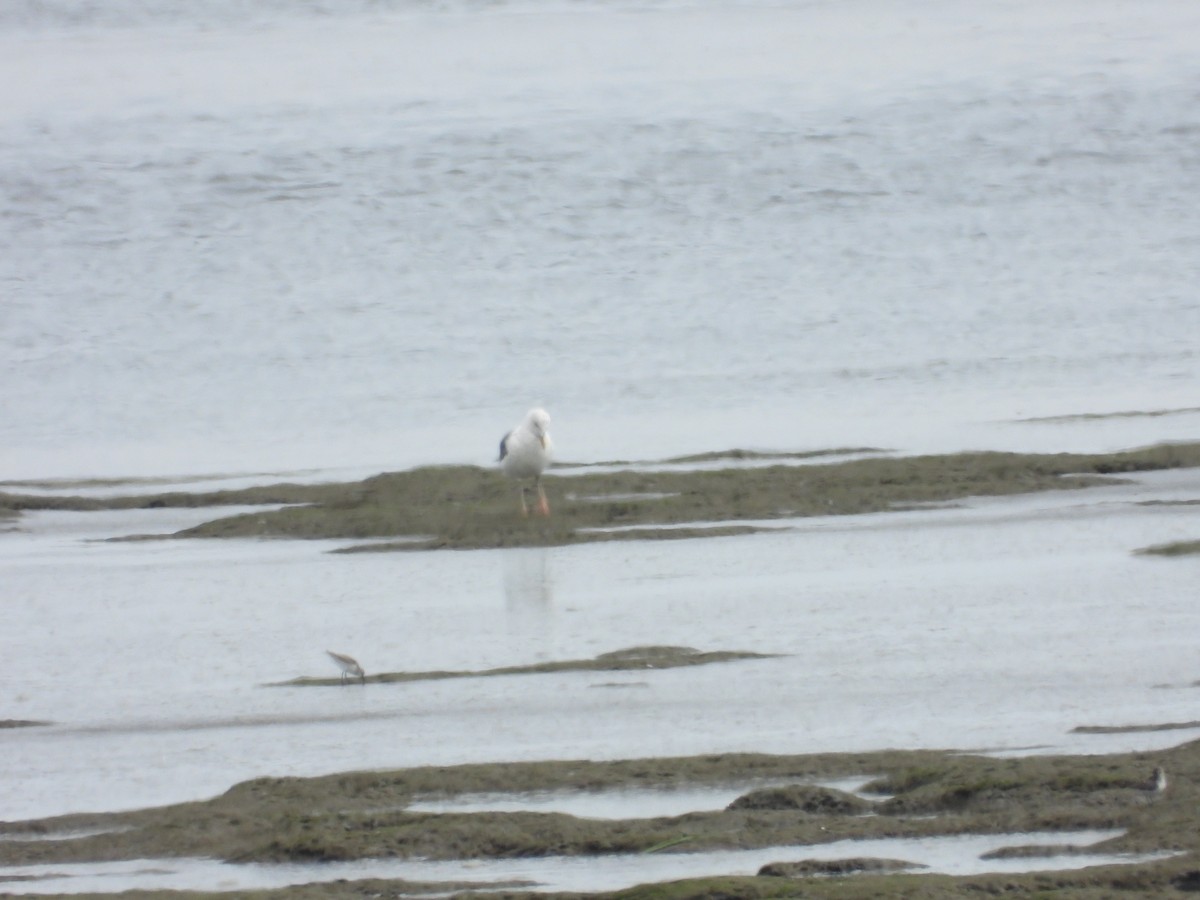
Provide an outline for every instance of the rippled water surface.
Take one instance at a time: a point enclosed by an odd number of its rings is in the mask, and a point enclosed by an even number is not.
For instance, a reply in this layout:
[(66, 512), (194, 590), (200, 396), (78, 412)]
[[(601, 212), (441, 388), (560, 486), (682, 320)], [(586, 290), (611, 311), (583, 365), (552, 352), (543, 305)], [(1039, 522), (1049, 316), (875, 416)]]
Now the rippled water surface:
[[(1180, 2), (971, 2), (657, 3), (159, 3), (7, 4), (0, 17), (0, 480), (164, 476), (133, 491), (356, 476), (429, 462), (490, 462), (499, 436), (535, 402), (550, 407), (561, 457), (582, 462), (726, 449), (1114, 449), (1198, 436), (1200, 274), (1199, 5)], [(1195, 735), (1194, 731), (1082, 736), (1073, 726), (1195, 720), (1196, 562), (1133, 556), (1139, 546), (1197, 537), (1197, 480), (1190, 472), (1149, 475), (1132, 485), (878, 516), (793, 522), (760, 536), (512, 551), (332, 556), (335, 542), (101, 543), (94, 538), (184, 528), (212, 512), (34, 513), (0, 524), (0, 717), (54, 723), (0, 733), (0, 819), (123, 808), (210, 796), (247, 777), (456, 762), (717, 752), (949, 747), (1007, 753), (1155, 749)], [(322, 689), (264, 687), (300, 675), (333, 675), (325, 649), (354, 654), (369, 671), (472, 669), (585, 657), (643, 643), (757, 651), (775, 658), (671, 671), (512, 677)], [(50, 484), (47, 493), (113, 490)], [(216, 886), (209, 869), (188, 884)]]
[[(1054, 415), (1196, 408), (1200, 215), (1194, 5), (1183, 3), (932, 3), (683, 4), (532, 6), (262, 6), (254, 13), (224, 0), (190, 6), (111, 2), (8, 7), (0, 40), (0, 240), (7, 249), (0, 262), (0, 475), (9, 476), (200, 473), (487, 460), (499, 435), (534, 402), (550, 407), (565, 458), (635, 458), (721, 448), (1051, 446), (1060, 438), (1016, 419)], [(1145, 441), (1196, 430), (1196, 414), (1139, 421)], [(1075, 442), (1119, 446), (1131, 433), (1100, 420)]]

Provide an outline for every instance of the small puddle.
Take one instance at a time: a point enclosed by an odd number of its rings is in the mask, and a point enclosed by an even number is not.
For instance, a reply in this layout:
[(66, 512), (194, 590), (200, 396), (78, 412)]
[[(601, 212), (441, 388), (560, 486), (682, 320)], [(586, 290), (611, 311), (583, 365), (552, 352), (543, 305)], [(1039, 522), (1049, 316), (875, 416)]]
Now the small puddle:
[(117, 834), (134, 830), (131, 826), (113, 828), (101, 828), (81, 829), (51, 832), (22, 832), (0, 833), (0, 842), (31, 842), (54, 841), (67, 841), (107, 834)]
[(597, 503), (633, 501), (644, 501), (666, 499), (682, 495), (677, 492), (629, 492), (625, 493), (616, 493), (589, 495), (567, 494), (568, 499), (584, 502)]
[[(464, 794), (444, 799), (427, 799), (415, 801), (406, 807), (409, 811), (440, 813), (519, 812), (564, 813), (581, 818), (598, 819), (635, 819), (679, 816), (687, 813), (722, 810), (739, 797), (751, 791), (799, 783), (795, 779), (752, 782), (730, 785), (711, 785), (653, 789), (614, 789), (595, 791), (545, 791), (522, 793), (492, 793)], [(805, 782), (854, 794), (868, 800), (882, 800), (883, 796), (860, 794), (861, 789), (873, 780), (875, 776), (855, 776), (841, 779)]]
[(137, 860), (109, 863), (57, 864), (0, 868), (0, 885), (29, 894), (112, 893), (133, 890), (198, 890), (222, 892), (270, 889), (302, 884), (374, 878), (447, 883), (447, 890), (469, 881), (479, 889), (501, 889), (521, 884), (527, 890), (547, 892), (588, 892), (622, 890), (639, 884), (721, 875), (753, 875), (767, 863), (871, 857), (907, 860), (922, 872), (956, 875), (1078, 869), (1096, 865), (1133, 864), (1164, 858), (1170, 854), (1106, 854), (986, 859), (981, 857), (1004, 847), (1066, 844), (1084, 846), (1121, 835), (1121, 830), (843, 841), (815, 846), (777, 846), (752, 850), (490, 860), (414, 861), (373, 859), (342, 863), (286, 864), (228, 864), (206, 859)]

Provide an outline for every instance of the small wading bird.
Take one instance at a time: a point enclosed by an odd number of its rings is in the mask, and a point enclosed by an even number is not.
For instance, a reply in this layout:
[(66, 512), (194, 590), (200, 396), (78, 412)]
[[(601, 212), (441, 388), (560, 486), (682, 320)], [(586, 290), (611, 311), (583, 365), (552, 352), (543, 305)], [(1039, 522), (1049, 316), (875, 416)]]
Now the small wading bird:
[(1167, 777), (1165, 771), (1162, 767), (1155, 767), (1149, 786), (1149, 789), (1157, 793), (1163, 793), (1167, 788)]
[(522, 515), (528, 515), (527, 493), (529, 489), (523, 480), (533, 478), (538, 499), (536, 511), (545, 517), (551, 513), (541, 482), (541, 477), (548, 463), (552, 447), (548, 431), (551, 416), (544, 410), (536, 407), (528, 413), (522, 422), (507, 434), (500, 442), (498, 461), (507, 476), (522, 480), (520, 496)]
[(339, 668), (341, 671), (341, 680), (343, 684), (351, 677), (359, 678), (361, 683), (365, 685), (365, 672), (356, 660), (348, 656), (326, 650), (327, 653)]

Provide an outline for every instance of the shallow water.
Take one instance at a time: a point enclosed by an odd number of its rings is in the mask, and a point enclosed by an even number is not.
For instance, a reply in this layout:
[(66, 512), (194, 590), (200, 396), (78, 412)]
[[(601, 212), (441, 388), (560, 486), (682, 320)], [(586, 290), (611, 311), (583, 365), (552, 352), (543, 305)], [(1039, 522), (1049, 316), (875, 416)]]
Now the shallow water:
[[(1200, 6), (1164, 0), (1035, 4), (1009, 0), (897, 3), (515, 2), (96, 3), (49, 2), (0, 9), (0, 480), (167, 476), (166, 484), (41, 486), (42, 493), (106, 493), (348, 478), (424, 463), (491, 462), (499, 436), (535, 402), (550, 407), (561, 458), (583, 463), (728, 449), (1109, 450), (1198, 435), (1200, 199), (1195, 93)], [(180, 529), (216, 512), (35, 513), (0, 528), (0, 718), (51, 720), (51, 727), (0, 731), (0, 819), (135, 807), (211, 796), (246, 778), (426, 764), (732, 751), (799, 752), (935, 746), (1009, 753), (1157, 749), (1197, 736), (1198, 730), (1081, 736), (1072, 726), (1195, 720), (1196, 560), (1134, 557), (1131, 550), (1200, 533), (1197, 506), (1142, 506), (1144, 500), (1196, 500), (1200, 484), (1188, 472), (1145, 475), (1137, 486), (970, 503), (961, 508), (784, 523), (769, 535), (499, 552), (327, 555), (337, 542), (96, 543), (95, 538)], [(334, 675), (324, 650), (352, 653), (370, 671), (486, 668), (592, 655), (644, 643), (781, 654), (778, 658), (647, 673), (575, 673), (322, 689), (263, 687), (302, 675)], [(194, 887), (227, 885), (228, 866), (171, 862)], [(564, 861), (563, 884), (596, 867)]]
[[(563, 813), (583, 818), (622, 819), (676, 816), (693, 812), (722, 810), (742, 795), (753, 790), (793, 783), (789, 781), (759, 781), (732, 785), (694, 786), (665, 789), (631, 789), (588, 791), (543, 791), (523, 794), (497, 793), (460, 795), (445, 799), (416, 800), (405, 808), (411, 811), (471, 813), (476, 812), (514, 812), (523, 811)], [(812, 782), (822, 786), (855, 793), (872, 779), (863, 777)], [(871, 799), (883, 799), (878, 795), (871, 795)]]
[(460, 861), (363, 860), (350, 863), (231, 865), (209, 860), (177, 859), (0, 868), (0, 875), (20, 875), (38, 880), (15, 882), (21, 891), (30, 893), (91, 892), (113, 893), (133, 889), (200, 889), (224, 891), (260, 889), (338, 879), (393, 878), (426, 881), (471, 881), (500, 886), (508, 882), (531, 882), (528, 888), (541, 891), (612, 891), (650, 882), (717, 875), (752, 875), (766, 863), (807, 859), (837, 859), (862, 856), (903, 859), (928, 868), (919, 870), (958, 875), (1071, 869), (1096, 865), (1127, 864), (1161, 858), (1162, 854), (1093, 854), (982, 860), (983, 855), (1003, 846), (1071, 844), (1088, 845), (1119, 835), (1118, 830), (833, 842), (825, 845), (700, 853), (619, 854), (584, 858), (560, 857)]
[[(229, 0), (186, 7), (113, 0), (100, 4), (24, 3), (0, 12), (0, 245), (0, 409), (0, 478), (208, 473), (489, 461), (499, 436), (535, 402), (551, 408), (560, 452), (572, 459), (650, 458), (736, 446), (776, 449), (882, 446), (914, 450), (972, 447), (1107, 448), (1196, 434), (1200, 181), (1195, 161), (1198, 8), (1171, 0), (1107, 3), (938, 0), (919, 11), (884, 0), (790, 4), (679, 2), (273, 4), (250, 11)], [(1031, 416), (1191, 409), (1151, 419), (1030, 424)]]
[[(338, 542), (226, 541), (96, 543), (93, 538), (152, 530), (156, 515), (176, 526), (184, 516), (174, 509), (115, 514), (34, 513), (0, 544), (7, 628), (0, 630), (0, 658), (14, 685), (4, 717), (54, 721), (51, 727), (0, 731), (6, 761), (0, 792), (5, 819), (149, 805), (213, 795), (246, 778), (380, 767), (553, 758), (618, 758), (744, 750), (790, 753), (907, 747), (983, 749), (993, 752), (1096, 752), (1169, 746), (1197, 735), (1196, 730), (1098, 735), (1070, 733), (1078, 725), (1183, 722), (1194, 720), (1195, 560), (1134, 557), (1132, 550), (1200, 531), (1200, 507), (1146, 503), (1200, 496), (1200, 476), (1185, 470), (1142, 475), (1137, 484), (971, 502), (961, 508), (796, 521), (783, 531), (743, 537), (500, 551), (331, 555)], [(263, 687), (301, 675), (336, 676), (324, 650), (350, 653), (370, 672), (480, 669), (594, 655), (643, 643), (782, 654), (774, 658), (668, 670), (512, 676), (327, 688)]]

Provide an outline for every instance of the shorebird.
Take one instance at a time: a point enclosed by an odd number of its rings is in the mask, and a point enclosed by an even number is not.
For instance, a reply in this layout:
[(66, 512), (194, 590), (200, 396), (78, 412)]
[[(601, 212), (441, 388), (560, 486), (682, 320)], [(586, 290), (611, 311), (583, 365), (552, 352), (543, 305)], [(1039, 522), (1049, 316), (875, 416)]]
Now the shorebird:
[(362, 684), (365, 684), (365, 672), (356, 660), (348, 656), (326, 650), (327, 653), (339, 668), (341, 671), (341, 680), (344, 685), (348, 677), (355, 677), (359, 678)]
[[(529, 411), (523, 421), (505, 435), (500, 444), (498, 461), (507, 476), (517, 479), (533, 479), (538, 498), (536, 510), (540, 515), (547, 516), (551, 513), (540, 479), (549, 461), (552, 445), (548, 431), (550, 416), (544, 409), (536, 408)], [(527, 493), (530, 488), (522, 481), (520, 495), (522, 515), (528, 515)]]
[(1149, 789), (1156, 793), (1163, 793), (1167, 789), (1168, 783), (1166, 774), (1164, 768), (1160, 767), (1155, 767), (1149, 787)]

